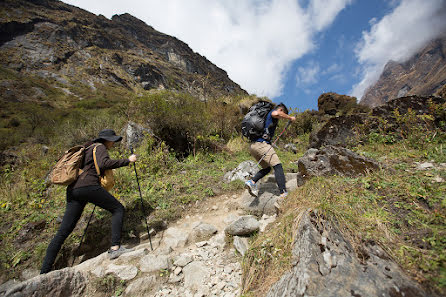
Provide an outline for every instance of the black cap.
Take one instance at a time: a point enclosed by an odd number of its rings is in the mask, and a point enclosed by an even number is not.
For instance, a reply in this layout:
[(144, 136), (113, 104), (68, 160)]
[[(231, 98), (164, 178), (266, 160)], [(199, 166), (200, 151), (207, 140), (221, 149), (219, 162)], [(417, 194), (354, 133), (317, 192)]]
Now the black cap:
[(101, 131), (100, 130), (98, 137), (99, 138), (94, 139), (93, 142), (97, 142), (102, 139), (103, 140), (111, 141), (114, 142), (118, 142), (122, 140), (122, 136), (117, 136), (114, 130), (110, 129), (105, 129)]

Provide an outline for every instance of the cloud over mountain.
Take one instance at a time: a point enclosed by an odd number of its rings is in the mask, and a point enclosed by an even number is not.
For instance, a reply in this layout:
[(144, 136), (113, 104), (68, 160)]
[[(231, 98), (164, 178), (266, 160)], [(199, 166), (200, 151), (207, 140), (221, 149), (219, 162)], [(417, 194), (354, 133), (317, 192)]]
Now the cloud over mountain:
[(390, 14), (386, 15), (381, 20), (371, 19), (372, 28), (367, 32), (363, 32), (362, 40), (358, 44), (356, 50), (357, 59), (362, 66), (362, 79), (357, 85), (353, 86), (352, 95), (361, 98), (367, 88), (377, 80), (382, 71), (385, 64), (390, 60), (398, 62), (403, 62), (408, 59), (425, 45), (429, 41), (446, 32), (446, 1), (442, 0), (403, 0), (397, 2), (397, 5)]
[(129, 0), (124, 2), (116, 0), (99, 1), (81, 0), (66, 0), (65, 2), (83, 7), (94, 13), (110, 17), (114, 14), (127, 12), (141, 19), (158, 30), (174, 36), (188, 43), (190, 47), (227, 71), (230, 77), (251, 93), (273, 97), (280, 95), (283, 88), (285, 75), (292, 62), (309, 52), (315, 47), (314, 35), (329, 26), (337, 16), (352, 0), (309, 0), (305, 6), (301, 1), (291, 0), (273, 0), (267, 1), (249, 0), (245, 1), (229, 0), (198, 0), (184, 1), (180, 0), (158, 1), (153, 0), (147, 1)]

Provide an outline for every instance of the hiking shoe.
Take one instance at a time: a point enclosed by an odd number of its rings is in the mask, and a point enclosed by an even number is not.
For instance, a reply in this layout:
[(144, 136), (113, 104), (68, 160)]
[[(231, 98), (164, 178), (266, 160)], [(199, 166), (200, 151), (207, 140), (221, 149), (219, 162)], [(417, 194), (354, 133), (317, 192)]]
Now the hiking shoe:
[(133, 249), (128, 249), (121, 246), (116, 250), (109, 249), (108, 254), (110, 260), (112, 260), (117, 258), (121, 255), (125, 253), (133, 251)]
[(251, 180), (249, 180), (245, 182), (245, 186), (250, 194), (251, 195), (255, 197), (258, 197), (258, 193), (259, 191), (257, 185)]

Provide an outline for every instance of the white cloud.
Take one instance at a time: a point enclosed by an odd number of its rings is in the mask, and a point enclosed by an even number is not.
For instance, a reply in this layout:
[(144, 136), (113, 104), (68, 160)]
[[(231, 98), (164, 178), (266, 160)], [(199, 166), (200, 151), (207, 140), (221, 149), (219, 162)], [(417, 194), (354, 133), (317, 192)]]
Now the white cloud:
[(429, 41), (443, 33), (446, 32), (446, 2), (443, 0), (402, 0), (391, 13), (385, 16), (380, 21), (372, 21), (372, 26), (369, 32), (363, 32), (362, 41), (357, 45), (356, 52), (358, 62), (363, 65), (362, 79), (357, 85), (353, 86), (352, 95), (361, 98), (367, 88), (375, 82), (379, 77), (386, 63), (390, 60), (401, 62), (405, 61), (424, 46)]
[(345, 8), (346, 5), (350, 4), (353, 0), (312, 0), (309, 6), (309, 12), (312, 17), (316, 30), (319, 31), (323, 29), (332, 23), (340, 11)]
[(311, 61), (304, 67), (298, 67), (296, 77), (296, 83), (298, 87), (302, 87), (311, 85), (316, 84), (318, 80), (318, 76), (320, 72), (320, 68), (319, 64), (314, 62), (315, 61)]
[(323, 70), (321, 74), (324, 75), (336, 73), (341, 71), (343, 67), (340, 65), (336, 63), (335, 63), (331, 65), (330, 65), (327, 69)]
[(228, 72), (229, 77), (249, 92), (264, 96), (275, 97), (281, 94), (286, 73), (292, 63), (314, 48), (314, 35), (329, 26), (344, 7), (353, 0), (310, 0), (309, 6), (302, 8), (297, 0), (247, 0), (243, 1), (235, 0), (168, 0), (162, 1), (144, 0), (63, 0), (66, 2), (83, 8), (97, 14), (102, 14), (109, 18), (114, 14), (129, 13), (137, 17), (161, 32), (172, 35), (185, 42), (195, 51), (205, 56), (211, 61)]

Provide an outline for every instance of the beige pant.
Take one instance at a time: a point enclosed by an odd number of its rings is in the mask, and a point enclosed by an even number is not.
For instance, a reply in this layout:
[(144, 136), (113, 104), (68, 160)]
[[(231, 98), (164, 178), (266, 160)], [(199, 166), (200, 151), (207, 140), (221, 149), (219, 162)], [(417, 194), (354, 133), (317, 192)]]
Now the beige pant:
[(250, 154), (258, 161), (262, 158), (264, 154), (266, 154), (260, 164), (262, 168), (273, 167), (281, 163), (273, 147), (269, 144), (265, 142), (255, 142), (250, 145)]

